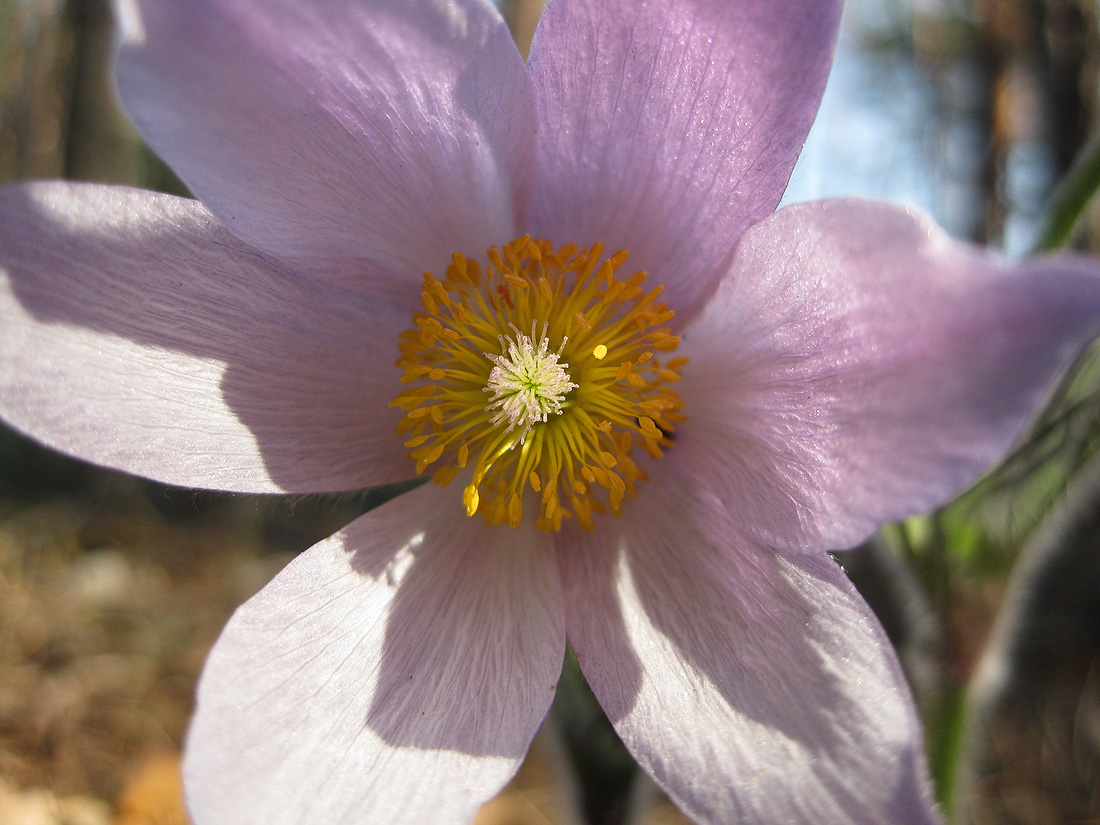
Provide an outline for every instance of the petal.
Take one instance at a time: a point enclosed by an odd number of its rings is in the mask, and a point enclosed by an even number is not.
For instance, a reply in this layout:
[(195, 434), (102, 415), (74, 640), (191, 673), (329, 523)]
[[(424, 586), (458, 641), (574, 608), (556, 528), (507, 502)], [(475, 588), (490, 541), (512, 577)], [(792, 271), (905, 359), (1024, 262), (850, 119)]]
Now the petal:
[(560, 244), (572, 241), (585, 246), (601, 240), (610, 250), (629, 249), (632, 267), (644, 269), (665, 286), (669, 305), (684, 318), (711, 288), (735, 241), (747, 227), (771, 213), (778, 204), (819, 103), (831, 61), (841, 5), (837, 0), (646, 0), (550, 0), (532, 46), (530, 65), (539, 105), (539, 178), (533, 211), (533, 231)]
[(884, 204), (847, 199), (785, 208), (747, 233), (730, 270), (706, 311), (685, 331), (684, 354), (692, 358), (680, 388), (691, 420), (678, 431), (675, 460), (710, 478), (709, 483), (762, 542), (788, 550), (837, 550), (857, 544), (880, 524), (931, 509), (956, 495), (1009, 450), (1060, 372), (1100, 328), (1100, 267), (1079, 258), (1042, 258), (1016, 265), (950, 239), (927, 219)]
[(235, 614), (211, 653), (199, 687), (197, 710), (188, 739), (185, 769), (189, 805), (196, 825), (286, 825), (304, 823), (465, 823), (513, 774), (550, 706), (565, 651), (560, 582), (545, 541), (532, 530), (486, 529), (481, 519), (466, 519), (456, 491), (426, 484), (355, 521), (344, 532), (308, 550)]
[(386, 404), (399, 391), (396, 334), (406, 324), (383, 305), (288, 274), (229, 233), (197, 202), (133, 189), (42, 182), (5, 189), (0, 197), (0, 414), (8, 423), (53, 447), (89, 460), (178, 485), (256, 492), (313, 492), (351, 489), (411, 477), (413, 469), (393, 431), (398, 419)]
[(134, 5), (119, 60), (119, 86), (122, 99), (153, 148), (171, 164), (200, 199), (242, 239), (312, 275), (374, 291), (410, 291), (416, 301), (421, 272), (444, 268), (455, 250), (474, 255), (516, 236), (534, 184), (534, 98), (523, 62), (498, 12), (486, 0), (406, 0), (334, 0), (324, 3), (283, 0), (127, 0)]
[(831, 558), (783, 556), (742, 538), (719, 500), (686, 476), (674, 472), (655, 476), (612, 527), (610, 553), (606, 533), (580, 537), (562, 553), (569, 637), (588, 682), (628, 749), (685, 813), (701, 824), (803, 822), (916, 825), (935, 822), (922, 758), (920, 725), (892, 649), (872, 615)]

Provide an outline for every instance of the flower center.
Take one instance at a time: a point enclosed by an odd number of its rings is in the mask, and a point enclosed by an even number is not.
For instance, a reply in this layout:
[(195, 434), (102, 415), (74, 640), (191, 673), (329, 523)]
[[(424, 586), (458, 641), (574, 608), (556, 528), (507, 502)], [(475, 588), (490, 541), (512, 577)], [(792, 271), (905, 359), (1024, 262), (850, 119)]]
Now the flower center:
[(510, 341), (500, 335), (501, 348), (507, 352), (495, 357), (489, 352), (484, 355), (495, 364), (490, 373), (486, 392), (492, 392), (492, 399), (486, 410), (498, 410), (491, 423), (499, 427), (507, 422), (506, 432), (518, 426), (521, 430), (521, 444), (536, 422), (546, 422), (549, 413), (561, 414), (565, 394), (579, 385), (570, 382), (566, 364), (558, 363), (566, 339), (556, 352), (549, 352), (549, 342), (545, 335), (548, 324), (544, 322), (543, 332), (535, 349), (536, 325), (530, 338), (513, 327), (517, 337)]
[(647, 475), (630, 454), (636, 445), (656, 459), (670, 446), (675, 423), (684, 419), (678, 394), (671, 388), (687, 358), (672, 358), (664, 363), (654, 354), (673, 351), (680, 341), (664, 327), (674, 314), (658, 299), (661, 287), (643, 291), (644, 271), (619, 281), (614, 274), (627, 258), (625, 250), (604, 259), (600, 243), (584, 251), (571, 244), (555, 250), (549, 242), (527, 236), (486, 252), (486, 264), (455, 254), (443, 280), (425, 272), (421, 299), (425, 311), (413, 315), (415, 327), (400, 334), (402, 383), (415, 385), (399, 393), (390, 404), (405, 411), (399, 430), (419, 475), (434, 464), (433, 480), (446, 487), (462, 469), (473, 470), (461, 496), (468, 516), (480, 512), (488, 524), (520, 525), (525, 509), (534, 510), (536, 525), (545, 532), (560, 529), (563, 519), (574, 518), (587, 529), (594, 529), (593, 513), (620, 513), (623, 501)]

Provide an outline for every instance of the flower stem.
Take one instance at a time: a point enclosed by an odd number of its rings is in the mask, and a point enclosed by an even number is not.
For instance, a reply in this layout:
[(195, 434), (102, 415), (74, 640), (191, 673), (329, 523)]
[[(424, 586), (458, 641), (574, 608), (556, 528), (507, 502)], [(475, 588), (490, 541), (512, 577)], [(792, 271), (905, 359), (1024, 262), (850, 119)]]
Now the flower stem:
[(1068, 245), (1075, 229), (1087, 206), (1100, 187), (1100, 138), (1084, 149), (1055, 192), (1046, 214), (1042, 231), (1035, 248), (1036, 252), (1059, 250)]

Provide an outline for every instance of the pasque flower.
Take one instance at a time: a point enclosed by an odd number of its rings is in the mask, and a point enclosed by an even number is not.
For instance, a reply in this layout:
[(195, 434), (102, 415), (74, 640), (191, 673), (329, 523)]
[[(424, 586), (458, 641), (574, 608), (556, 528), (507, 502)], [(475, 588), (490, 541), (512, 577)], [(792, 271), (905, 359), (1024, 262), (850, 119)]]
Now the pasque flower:
[(433, 480), (371, 512), (300, 556), (231, 619), (207, 664), (187, 745), (188, 801), (196, 823), (462, 823), (510, 777), (550, 706), (568, 638), (595, 694), (632, 754), (684, 810), (702, 823), (919, 823), (933, 821), (914, 709), (884, 634), (826, 551), (856, 544), (882, 522), (931, 508), (957, 493), (1010, 447), (1053, 380), (1100, 322), (1100, 279), (1093, 264), (1066, 258), (1013, 264), (950, 240), (923, 216), (878, 203), (849, 199), (775, 209), (811, 121), (828, 71), (840, 7), (829, 0), (550, 0), (525, 65), (495, 9), (485, 0), (141, 0), (121, 6), (120, 95), (145, 136), (201, 200), (100, 185), (31, 182), (0, 193), (0, 411), (11, 425), (71, 454), (174, 484), (241, 491), (305, 493), (360, 488), (429, 473)]

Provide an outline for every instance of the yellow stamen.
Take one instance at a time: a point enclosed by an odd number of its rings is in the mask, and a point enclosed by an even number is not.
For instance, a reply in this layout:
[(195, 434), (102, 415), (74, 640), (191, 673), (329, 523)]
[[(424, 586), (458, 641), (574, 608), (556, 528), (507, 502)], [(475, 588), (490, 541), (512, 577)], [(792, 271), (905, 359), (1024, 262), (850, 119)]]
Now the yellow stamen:
[(442, 280), (426, 272), (420, 298), (424, 311), (413, 315), (413, 327), (399, 336), (401, 383), (416, 385), (401, 391), (390, 404), (405, 412), (398, 429), (420, 474), (434, 465), (433, 480), (445, 486), (462, 469), (472, 464), (461, 498), (467, 515), (481, 514), (488, 524), (521, 525), (525, 506), (536, 513), (535, 524), (544, 531), (559, 530), (564, 520), (575, 518), (584, 529), (595, 529), (594, 513), (620, 513), (623, 502), (647, 476), (630, 455), (635, 445), (656, 458), (673, 443), (668, 436), (683, 418), (679, 396), (669, 385), (678, 381), (686, 358), (663, 359), (654, 355), (675, 349), (680, 340), (663, 327), (674, 315), (659, 299), (660, 287), (643, 291), (644, 271), (618, 281), (614, 275), (628, 255), (624, 250), (604, 260), (601, 244), (581, 251), (574, 244), (555, 249), (549, 242), (527, 236), (487, 252), (485, 265), (456, 253)]

